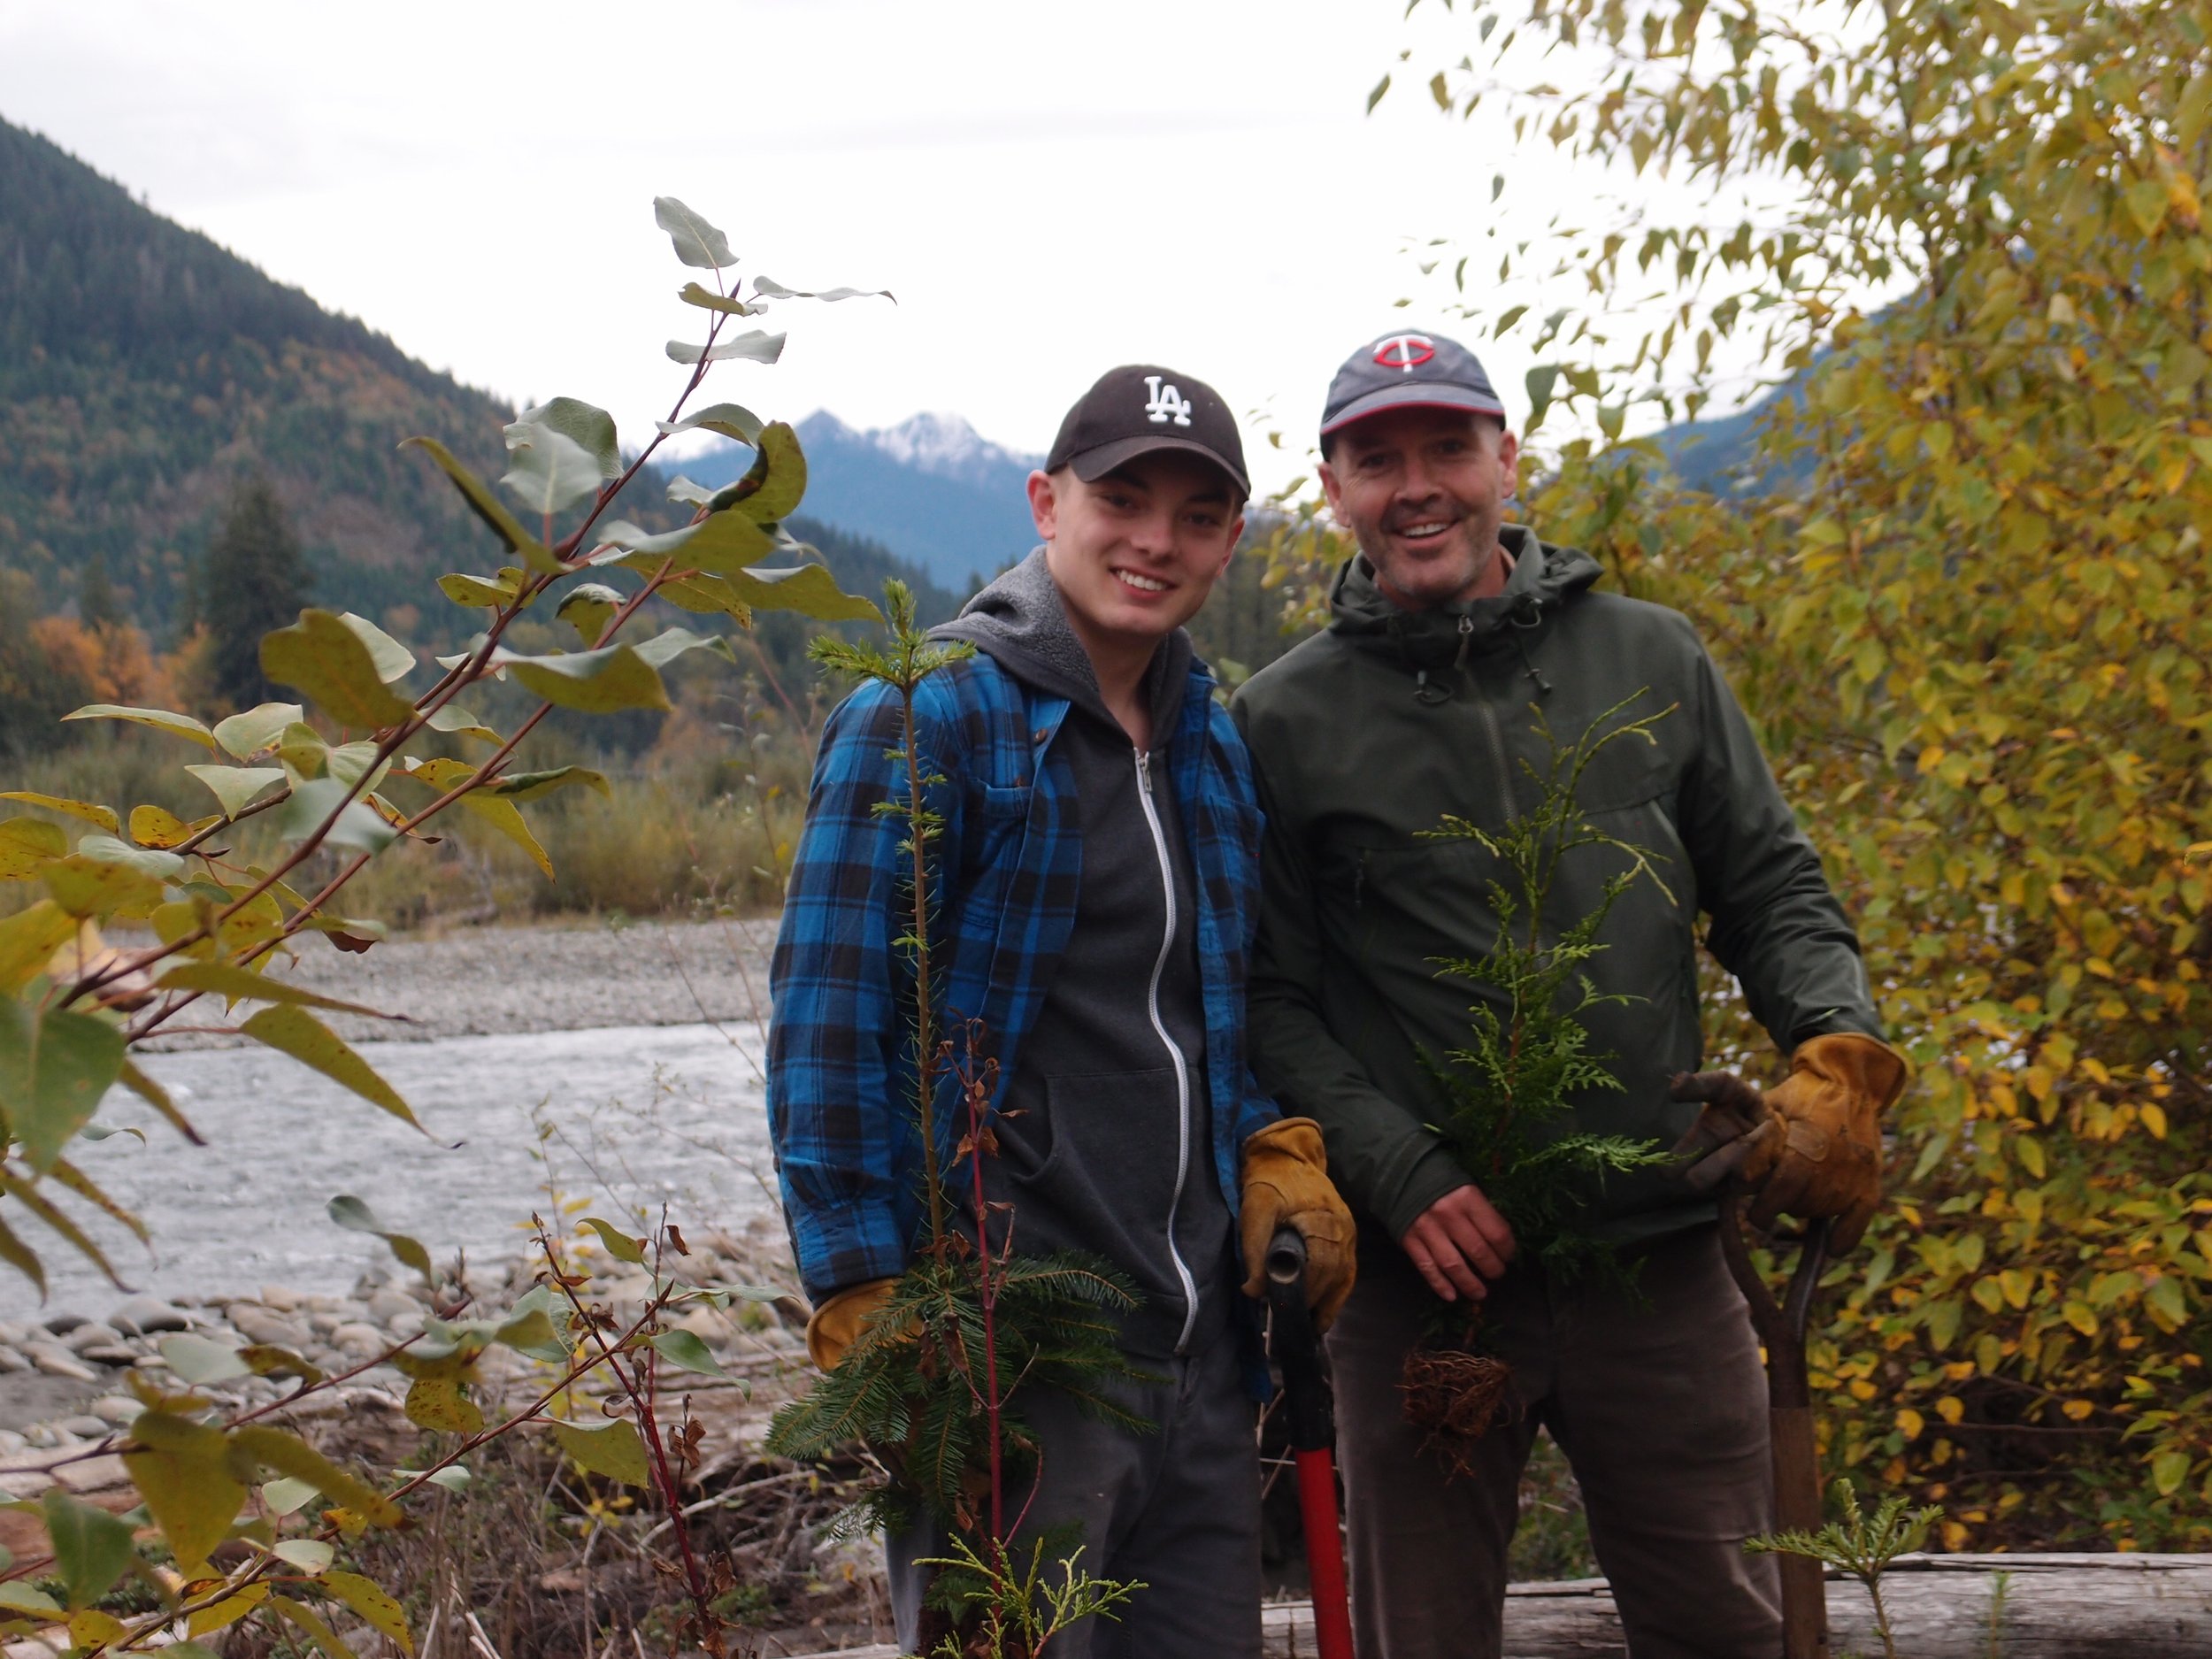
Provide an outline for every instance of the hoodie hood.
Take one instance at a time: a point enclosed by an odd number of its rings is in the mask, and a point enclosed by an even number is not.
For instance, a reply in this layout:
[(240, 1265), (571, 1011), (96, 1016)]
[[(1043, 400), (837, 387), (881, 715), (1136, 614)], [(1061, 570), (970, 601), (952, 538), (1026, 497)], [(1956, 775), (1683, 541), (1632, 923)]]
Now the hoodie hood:
[[(955, 619), (930, 630), (931, 639), (972, 642), (1025, 683), (1059, 696), (1118, 730), (1118, 724), (1106, 708), (1092, 662), (1067, 619), (1064, 604), (1047, 564), (1046, 549), (1040, 547), (970, 599)], [(1164, 748), (1179, 725), (1194, 653), (1187, 634), (1179, 627), (1163, 640), (1146, 673), (1156, 748)]]
[(1330, 589), (1331, 631), (1353, 643), (1395, 655), (1415, 668), (1435, 669), (1449, 664), (1463, 650), (1502, 649), (1512, 628), (1532, 628), (1595, 582), (1603, 570), (1587, 553), (1542, 544), (1528, 526), (1508, 525), (1501, 527), (1500, 541), (1515, 563), (1502, 592), (1489, 597), (1408, 611), (1382, 593), (1365, 555), (1356, 555), (1340, 569)]

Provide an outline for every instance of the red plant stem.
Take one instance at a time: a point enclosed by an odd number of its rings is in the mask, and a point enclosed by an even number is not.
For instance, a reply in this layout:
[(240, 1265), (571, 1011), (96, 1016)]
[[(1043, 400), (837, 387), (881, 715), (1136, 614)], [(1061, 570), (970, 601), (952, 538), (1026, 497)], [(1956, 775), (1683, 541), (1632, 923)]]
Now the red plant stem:
[(1002, 1565), (1004, 1549), (1002, 1432), (1002, 1402), (998, 1380), (995, 1315), (997, 1285), (993, 1276), (983, 1178), (984, 1128), (979, 1101), (981, 1087), (972, 1081), (967, 1091), (967, 1099), (986, 1364), (985, 1407), (987, 1425), (991, 1522), (990, 1538)]

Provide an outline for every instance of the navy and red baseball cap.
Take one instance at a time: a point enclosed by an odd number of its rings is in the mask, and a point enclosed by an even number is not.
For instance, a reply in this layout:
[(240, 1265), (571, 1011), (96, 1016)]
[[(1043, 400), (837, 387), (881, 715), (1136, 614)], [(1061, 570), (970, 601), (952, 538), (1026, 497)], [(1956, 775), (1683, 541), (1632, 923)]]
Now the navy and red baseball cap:
[(1454, 409), (1505, 419), (1505, 409), (1481, 365), (1465, 347), (1443, 335), (1402, 331), (1384, 334), (1353, 352), (1338, 371), (1329, 388), (1319, 433), (1324, 442), (1346, 426), (1372, 414), (1397, 408), (1426, 407)]

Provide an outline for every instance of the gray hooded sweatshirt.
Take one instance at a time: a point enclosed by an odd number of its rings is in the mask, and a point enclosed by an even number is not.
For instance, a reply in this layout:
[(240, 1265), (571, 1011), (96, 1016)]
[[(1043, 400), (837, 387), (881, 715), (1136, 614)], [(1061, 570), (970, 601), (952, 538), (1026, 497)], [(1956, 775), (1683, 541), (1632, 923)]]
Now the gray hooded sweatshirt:
[(986, 1163), (986, 1200), (1010, 1202), (1013, 1246), (1028, 1256), (1070, 1248), (1100, 1255), (1134, 1280), (1142, 1303), (1124, 1325), (1125, 1346), (1154, 1358), (1195, 1351), (1226, 1333), (1235, 1279), (1229, 1211), (1214, 1170), (1205, 1073), (1206, 1033), (1196, 946), (1194, 874), (1166, 778), (1169, 743), (1179, 725), (1194, 652), (1183, 630), (1164, 640), (1146, 674), (1156, 748), (1142, 754), (1107, 709), (1089, 658), (1071, 629), (1041, 548), (977, 595), (933, 639), (969, 641), (1025, 685), (1069, 700), (1071, 710), (1053, 741), (1074, 775), (1082, 850), (1075, 920), (1033, 1031), (1025, 1040), (995, 1125), (1001, 1153)]

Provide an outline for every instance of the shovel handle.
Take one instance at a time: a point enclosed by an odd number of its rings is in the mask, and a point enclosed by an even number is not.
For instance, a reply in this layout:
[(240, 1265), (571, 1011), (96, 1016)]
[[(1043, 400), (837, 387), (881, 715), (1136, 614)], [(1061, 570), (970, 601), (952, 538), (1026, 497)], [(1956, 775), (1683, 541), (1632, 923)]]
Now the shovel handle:
[(1273, 1352), (1283, 1375), (1288, 1430), (1294, 1449), (1302, 1452), (1333, 1449), (1335, 1443), (1333, 1394), (1321, 1362), (1320, 1344), (1305, 1293), (1306, 1246), (1294, 1227), (1283, 1226), (1273, 1234), (1264, 1262)]

